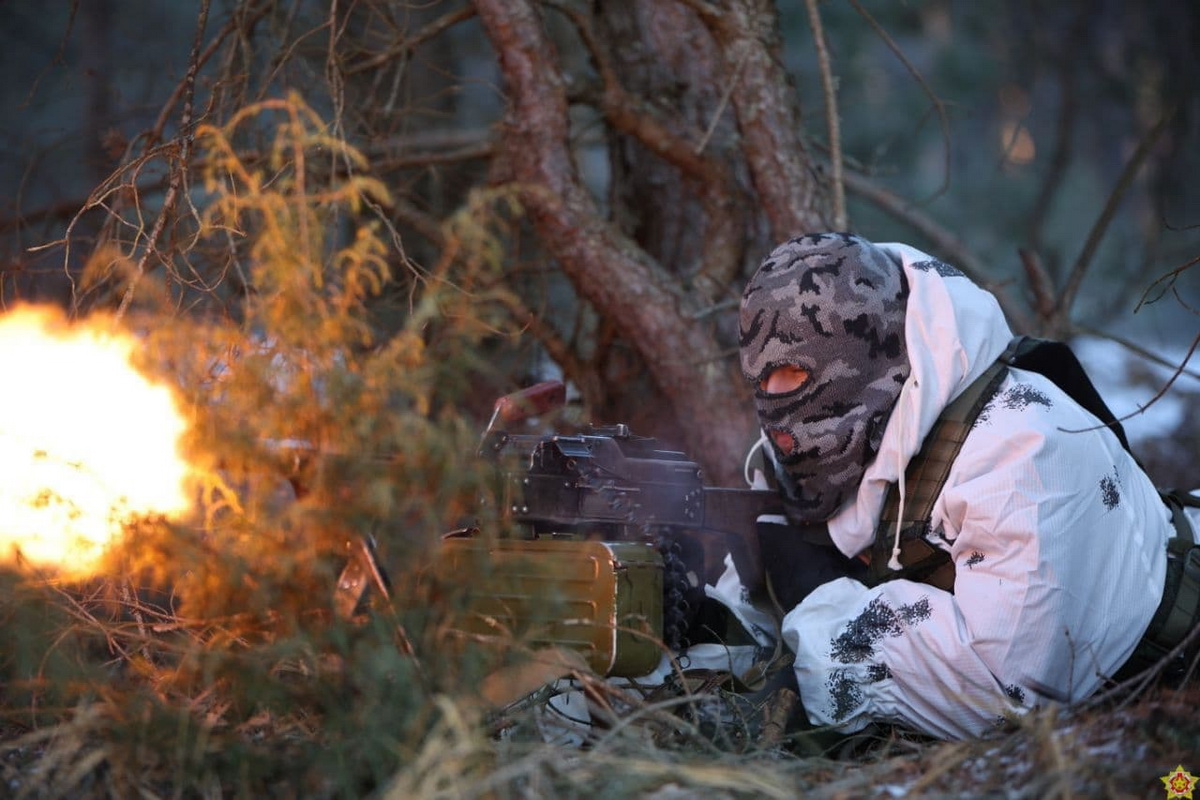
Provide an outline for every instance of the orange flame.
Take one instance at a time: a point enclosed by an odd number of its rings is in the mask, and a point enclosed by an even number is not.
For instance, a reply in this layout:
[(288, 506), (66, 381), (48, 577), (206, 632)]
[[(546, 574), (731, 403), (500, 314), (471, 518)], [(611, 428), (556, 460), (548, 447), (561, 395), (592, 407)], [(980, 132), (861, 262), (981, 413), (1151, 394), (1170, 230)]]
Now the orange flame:
[(22, 559), (76, 577), (93, 573), (107, 546), (121, 537), (126, 523), (147, 515), (180, 516), (190, 505), (185, 489), (189, 468), (177, 449), (187, 426), (170, 388), (150, 381), (131, 364), (131, 356), (140, 343), (130, 335), (95, 322), (69, 325), (55, 309), (24, 308), (0, 316), (0, 560)]

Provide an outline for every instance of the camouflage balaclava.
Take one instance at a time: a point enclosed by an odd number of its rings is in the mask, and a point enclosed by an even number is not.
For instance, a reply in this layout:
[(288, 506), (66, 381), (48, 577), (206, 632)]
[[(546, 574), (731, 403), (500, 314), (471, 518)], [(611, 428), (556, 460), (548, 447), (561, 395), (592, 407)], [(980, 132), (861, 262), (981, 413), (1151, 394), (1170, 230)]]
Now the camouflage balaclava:
[(878, 450), (887, 421), (909, 372), (904, 331), (907, 285), (900, 264), (866, 240), (850, 233), (823, 233), (797, 237), (779, 246), (766, 258), (744, 290), (740, 314), (740, 355), (743, 374), (757, 386), (776, 366), (797, 365), (810, 374), (803, 384), (790, 392), (769, 395), (759, 385), (754, 398), (763, 431), (788, 433), (793, 447), (785, 453), (772, 441), (789, 515), (794, 521), (807, 523), (827, 520), (853, 495), (866, 468)]

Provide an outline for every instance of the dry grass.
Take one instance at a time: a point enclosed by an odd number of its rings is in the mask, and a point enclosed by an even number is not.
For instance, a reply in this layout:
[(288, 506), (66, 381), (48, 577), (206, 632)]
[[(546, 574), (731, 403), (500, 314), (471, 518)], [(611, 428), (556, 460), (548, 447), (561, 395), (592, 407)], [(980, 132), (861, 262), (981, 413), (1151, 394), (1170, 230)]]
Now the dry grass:
[[(1161, 777), (1177, 765), (1200, 769), (1200, 687), (1154, 688), (1089, 708), (1044, 710), (985, 740), (950, 743), (930, 741), (892, 728), (878, 728), (849, 740), (798, 734), (770, 742), (755, 723), (762, 709), (713, 687), (694, 697), (643, 696), (593, 681), (597, 725), (585, 729), (546, 709), (545, 690), (520, 708), (483, 714), (472, 691), (489, 667), (483, 655), (440, 653), (437, 622), (424, 631), (412, 615), (403, 641), (379, 614), (366, 624), (343, 625), (327, 619), (309, 622), (307, 630), (227, 648), (185, 646), (165, 633), (153, 634), (126, 658), (104, 658), (103, 638), (135, 642), (137, 628), (114, 618), (60, 630), (38, 681), (15, 682), (9, 673), (0, 702), (0, 795), (22, 798), (304, 797), (453, 798), (690, 797), (741, 798), (982, 797), (1033, 798), (1162, 797)], [(550, 744), (565, 732), (575, 735), (575, 742)], [(51, 663), (71, 650), (70, 665)]]

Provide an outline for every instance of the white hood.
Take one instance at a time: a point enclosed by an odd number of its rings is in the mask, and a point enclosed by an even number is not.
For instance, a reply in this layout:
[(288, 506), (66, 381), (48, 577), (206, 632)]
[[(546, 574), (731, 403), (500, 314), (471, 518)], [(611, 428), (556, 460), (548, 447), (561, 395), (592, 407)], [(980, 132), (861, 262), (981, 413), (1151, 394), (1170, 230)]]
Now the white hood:
[(910, 460), (917, 453), (943, 408), (996, 360), (1013, 336), (996, 299), (957, 270), (908, 245), (887, 243), (876, 245), (902, 264), (909, 287), (905, 328), (906, 344), (911, 370), (887, 425), (878, 454), (866, 470), (855, 500), (829, 520), (830, 537), (846, 556), (856, 555), (871, 545), (889, 484), (897, 482)]

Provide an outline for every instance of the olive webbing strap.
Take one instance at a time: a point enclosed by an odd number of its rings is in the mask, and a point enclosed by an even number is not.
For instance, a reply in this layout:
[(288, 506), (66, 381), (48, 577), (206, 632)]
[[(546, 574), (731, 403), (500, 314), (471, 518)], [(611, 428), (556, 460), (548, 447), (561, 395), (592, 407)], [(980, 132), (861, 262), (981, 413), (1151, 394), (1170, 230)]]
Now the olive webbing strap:
[(1191, 635), (1191, 646), (1178, 653), (1168, 672), (1185, 669), (1200, 648), (1200, 642), (1192, 633), (1200, 622), (1200, 546), (1195, 542), (1196, 535), (1183, 509), (1200, 507), (1200, 499), (1184, 491), (1164, 490), (1161, 495), (1171, 513), (1173, 531), (1167, 547), (1167, 571), (1163, 595), (1146, 631), (1126, 665), (1117, 674), (1116, 679), (1124, 679), (1152, 667), (1173, 652)]
[(928, 529), (934, 503), (941, 492), (953, 463), (984, 406), (993, 397), (1008, 371), (1004, 363), (997, 361), (992, 364), (943, 410), (915, 457), (909, 463), (905, 472), (905, 498), (899, 557), (901, 570), (891, 570), (888, 566), (892, 551), (899, 508), (899, 484), (891, 484), (876, 533), (871, 560), (870, 582), (874, 585), (899, 577), (927, 583), (947, 591), (953, 591), (954, 565), (949, 553), (927, 542), (924, 537)]

